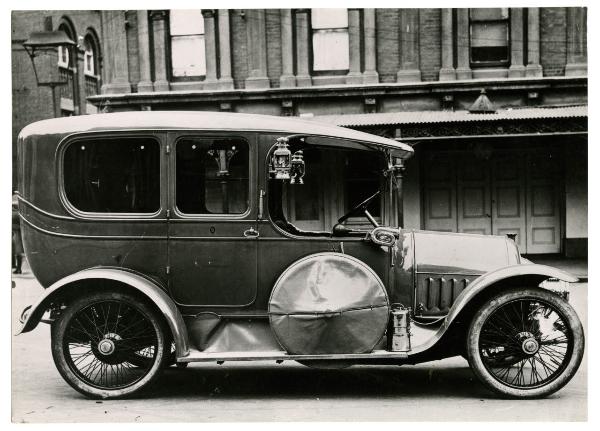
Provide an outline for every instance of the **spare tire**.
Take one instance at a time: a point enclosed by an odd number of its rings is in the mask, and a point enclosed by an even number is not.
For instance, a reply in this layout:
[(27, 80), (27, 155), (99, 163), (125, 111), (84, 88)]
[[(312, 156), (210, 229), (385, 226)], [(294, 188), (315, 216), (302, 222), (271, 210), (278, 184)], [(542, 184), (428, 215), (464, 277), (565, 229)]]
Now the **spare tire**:
[(311, 255), (296, 262), (286, 269), (275, 283), (269, 302), (269, 315), (271, 327), (280, 345), (290, 354), (321, 354), (366, 353), (371, 352), (385, 334), (389, 313), (389, 302), (385, 288), (381, 280), (371, 268), (357, 259), (344, 254), (328, 252)]

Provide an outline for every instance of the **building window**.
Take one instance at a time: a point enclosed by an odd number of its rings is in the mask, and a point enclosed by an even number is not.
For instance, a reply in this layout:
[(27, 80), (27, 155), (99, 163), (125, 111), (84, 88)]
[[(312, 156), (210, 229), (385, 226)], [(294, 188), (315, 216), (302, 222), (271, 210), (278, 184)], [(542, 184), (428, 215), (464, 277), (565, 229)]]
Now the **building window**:
[(470, 26), (470, 53), (472, 66), (508, 66), (509, 62), (510, 41), (509, 36), (509, 8), (476, 8), (469, 10)]
[(68, 46), (59, 46), (58, 49), (58, 66), (64, 68), (69, 68), (70, 66), (70, 52)]
[(204, 30), (204, 21), (201, 10), (170, 10), (169, 19), (171, 42), (171, 55), (172, 77), (177, 78), (201, 77), (206, 75), (205, 47)]
[(328, 71), (345, 71), (349, 69), (349, 46), (348, 23), (348, 14), (347, 9), (311, 9), (311, 16), (312, 40), (313, 65), (313, 71), (317, 72)]
[(99, 94), (99, 79), (100, 71), (98, 57), (98, 49), (94, 39), (89, 33), (84, 40), (84, 74), (86, 95), (90, 96)]
[(102, 213), (156, 213), (160, 208), (160, 147), (158, 142), (151, 138), (132, 138), (125, 137), (116, 139), (91, 139), (74, 141), (65, 149), (63, 176), (65, 194), (70, 203), (78, 210), (85, 212)]
[(89, 76), (96, 76), (96, 55), (94, 47), (92, 42), (88, 36), (84, 41), (84, 73)]
[[(69, 101), (67, 104), (67, 111), (74, 111), (73, 107), (74, 101), (73, 95), (75, 91), (75, 82), (73, 69), (75, 57), (73, 55), (72, 48), (68, 46), (58, 46), (58, 72), (61, 81), (66, 82), (66, 84), (58, 87), (60, 92), (60, 97)], [(73, 32), (66, 24), (62, 24), (57, 28), (64, 32), (70, 40), (77, 40)]]
[(237, 138), (184, 138), (176, 143), (176, 204), (179, 211), (186, 214), (243, 214), (249, 207), (249, 146), (244, 140)]

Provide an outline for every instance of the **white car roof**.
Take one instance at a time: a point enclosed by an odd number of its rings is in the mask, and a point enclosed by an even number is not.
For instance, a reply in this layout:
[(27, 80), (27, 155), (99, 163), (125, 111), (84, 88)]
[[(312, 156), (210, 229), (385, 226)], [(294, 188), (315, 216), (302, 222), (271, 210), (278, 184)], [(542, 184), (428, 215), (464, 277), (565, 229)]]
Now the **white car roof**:
[(413, 150), (411, 146), (394, 140), (371, 134), (323, 123), (295, 118), (252, 114), (213, 112), (179, 111), (129, 111), (127, 112), (74, 116), (38, 121), (27, 126), (20, 132), (23, 138), (34, 135), (61, 134), (66, 135), (79, 132), (110, 130), (158, 130), (173, 129), (254, 131), (279, 132), (290, 135), (299, 134), (323, 136), (355, 141), (374, 146), (393, 150), (396, 155), (407, 158), (412, 155)]

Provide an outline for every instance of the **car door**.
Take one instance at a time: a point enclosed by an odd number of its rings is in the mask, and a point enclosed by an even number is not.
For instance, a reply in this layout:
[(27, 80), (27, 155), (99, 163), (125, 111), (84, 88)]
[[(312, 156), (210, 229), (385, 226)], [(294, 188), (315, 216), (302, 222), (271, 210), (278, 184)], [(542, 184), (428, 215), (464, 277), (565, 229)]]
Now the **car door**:
[(251, 305), (255, 300), (257, 280), (257, 238), (255, 190), (254, 178), (256, 161), (254, 135), (238, 133), (190, 133), (169, 133), (172, 150), (170, 156), (170, 178), (169, 259), (170, 291), (175, 301), (180, 305), (199, 306), (236, 307)]
[[(389, 261), (386, 250), (365, 240), (365, 235), (342, 237), (335, 237), (331, 235), (332, 228), (340, 216), (347, 212), (348, 208), (372, 194), (368, 186), (357, 181), (357, 177), (350, 177), (346, 174), (354, 168), (346, 166), (344, 152), (337, 147), (314, 149), (304, 148), (306, 171), (302, 184), (278, 184), (279, 180), (269, 179), (268, 170), (268, 153), (280, 135), (261, 135), (263, 153), (259, 158), (259, 186), (263, 197), (260, 201), (263, 207), (258, 222), (260, 234), (258, 241), (258, 292), (256, 304), (257, 311), (266, 311), (274, 284), (283, 271), (299, 259), (312, 254), (324, 252), (333, 252), (344, 253), (359, 259), (373, 269), (385, 283), (388, 275)], [(380, 157), (379, 153), (363, 151), (358, 154), (357, 160), (363, 160), (369, 156)], [(360, 227), (364, 217), (353, 218), (354, 227)], [(350, 189), (361, 191), (357, 195), (353, 195)], [(314, 154), (310, 151), (321, 151), (320, 155)], [(287, 223), (292, 224), (296, 229), (290, 228)], [(356, 198), (347, 202), (348, 197)], [(370, 225), (363, 228), (370, 230)], [(374, 214), (379, 218), (379, 213)]]

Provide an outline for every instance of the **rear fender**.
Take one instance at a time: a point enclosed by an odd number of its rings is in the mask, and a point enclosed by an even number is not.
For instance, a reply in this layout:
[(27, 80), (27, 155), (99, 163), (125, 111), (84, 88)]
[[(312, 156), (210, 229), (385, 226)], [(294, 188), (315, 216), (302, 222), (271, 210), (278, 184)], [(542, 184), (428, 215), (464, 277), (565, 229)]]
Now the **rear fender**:
[[(45, 290), (44, 294), (31, 306), (24, 311), (21, 320), (23, 325), (16, 335), (33, 330), (39, 323), (44, 313), (54, 301), (81, 282), (85, 280), (109, 280), (123, 283), (145, 297), (157, 307), (163, 315), (172, 333), (176, 348), (176, 357), (183, 357), (189, 354), (187, 330), (183, 319), (174, 302), (156, 282), (139, 274), (119, 268), (91, 268), (70, 275), (58, 281)], [(111, 284), (106, 284), (107, 289)]]
[(530, 287), (539, 285), (547, 279), (556, 279), (570, 283), (577, 282), (578, 278), (566, 272), (548, 266), (535, 264), (524, 264), (504, 267), (485, 274), (476, 279), (466, 287), (453, 304), (441, 327), (427, 340), (413, 349), (410, 353), (416, 355), (422, 353), (434, 346), (446, 335), (452, 324), (468, 305), (473, 303), (483, 295), (500, 293), (503, 289), (517, 286)]

